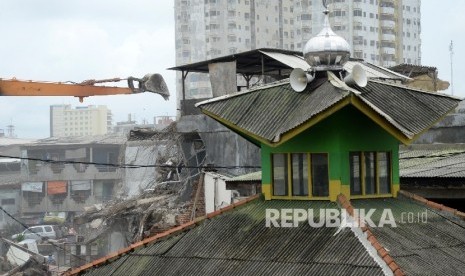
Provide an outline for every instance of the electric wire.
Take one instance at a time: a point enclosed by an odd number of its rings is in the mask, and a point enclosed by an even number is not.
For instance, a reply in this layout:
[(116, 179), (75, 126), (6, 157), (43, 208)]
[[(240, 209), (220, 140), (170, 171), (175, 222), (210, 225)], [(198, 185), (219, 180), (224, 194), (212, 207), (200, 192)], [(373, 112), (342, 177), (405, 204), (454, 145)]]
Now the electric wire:
[(260, 169), (262, 166), (242, 165), (219, 166), (215, 165), (193, 166), (179, 164), (181, 165), (158, 164), (160, 165), (154, 164), (145, 165), (135, 164), (119, 164), (109, 163), (91, 162), (83, 161), (61, 160), (57, 160), (47, 159), (28, 157), (23, 157), (4, 155), (0, 155), (0, 158), (9, 158), (23, 160), (32, 161), (36, 161), (53, 164), (81, 164), (86, 165), (105, 166), (109, 167), (130, 169), (145, 168), (160, 168), (183, 169), (245, 169)]
[[(30, 228), (25, 224), (12, 215), (1, 206), (0, 205), (0, 210), (4, 212), (5, 214), (18, 223), (23, 227), (26, 229)], [(58, 248), (64, 251), (64, 252), (68, 252), (68, 250), (66, 250), (66, 248), (60, 246), (48, 240), (48, 237), (43, 237), (35, 233), (33, 234), (35, 234), (53, 246)], [(80, 256), (73, 254), (70, 251), (69, 254), (77, 258), (86, 262), (87, 264), (87, 260), (84, 258)]]

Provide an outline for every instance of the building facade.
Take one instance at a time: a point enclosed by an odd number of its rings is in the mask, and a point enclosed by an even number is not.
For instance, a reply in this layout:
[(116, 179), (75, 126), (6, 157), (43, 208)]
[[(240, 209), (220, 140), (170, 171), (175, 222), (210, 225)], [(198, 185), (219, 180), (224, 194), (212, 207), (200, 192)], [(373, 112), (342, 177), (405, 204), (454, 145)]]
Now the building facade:
[[(324, 8), (320, 1), (281, 0), (277, 1), (239, 0), (220, 1), (216, 0), (175, 0), (176, 64), (182, 65), (259, 48), (274, 48), (301, 51), (307, 41), (322, 29)], [(331, 25), (336, 33), (346, 39), (351, 46), (351, 57), (363, 59), (371, 63), (387, 67), (402, 63), (421, 64), (420, 16), (420, 8), (421, 0), (329, 0), (328, 4)], [(208, 76), (190, 72), (186, 77), (186, 99), (211, 97), (211, 90)], [(181, 99), (181, 89), (182, 75), (178, 73), (177, 96)]]
[(73, 108), (69, 105), (52, 105), (50, 108), (50, 136), (53, 137), (80, 136), (84, 136), (105, 135), (111, 131), (112, 119), (111, 111), (105, 106), (101, 105), (97, 106), (92, 105)]
[[(69, 141), (65, 138), (40, 140), (35, 143), (21, 146), (21, 156), (30, 159), (22, 161), (21, 168), (21, 199), (20, 212), (25, 221), (32, 224), (41, 219), (46, 213), (55, 212), (64, 212), (70, 216), (83, 211), (85, 206), (106, 202), (113, 199), (124, 176), (124, 169), (106, 164), (117, 164), (124, 152), (122, 148), (125, 142), (125, 138), (114, 136), (104, 136), (99, 139), (83, 139), (73, 138), (74, 141)], [(59, 162), (44, 162), (39, 160), (51, 160)]]

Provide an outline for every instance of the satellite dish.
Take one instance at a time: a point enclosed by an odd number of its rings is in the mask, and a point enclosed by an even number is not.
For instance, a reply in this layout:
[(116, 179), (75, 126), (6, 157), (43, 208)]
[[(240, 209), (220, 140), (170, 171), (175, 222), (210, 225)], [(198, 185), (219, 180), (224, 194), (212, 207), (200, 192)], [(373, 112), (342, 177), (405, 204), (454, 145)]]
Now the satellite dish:
[(307, 84), (311, 82), (314, 78), (315, 77), (307, 73), (302, 69), (298, 68), (294, 68), (296, 69), (293, 69), (290, 75), (290, 84), (294, 91), (298, 92), (302, 92), (306, 88)]
[(344, 78), (344, 82), (349, 86), (353, 86), (356, 85), (360, 87), (365, 87), (367, 84), (368, 78), (367, 78), (365, 70), (363, 69), (361, 65), (357, 64), (353, 66), (352, 71), (351, 73)]

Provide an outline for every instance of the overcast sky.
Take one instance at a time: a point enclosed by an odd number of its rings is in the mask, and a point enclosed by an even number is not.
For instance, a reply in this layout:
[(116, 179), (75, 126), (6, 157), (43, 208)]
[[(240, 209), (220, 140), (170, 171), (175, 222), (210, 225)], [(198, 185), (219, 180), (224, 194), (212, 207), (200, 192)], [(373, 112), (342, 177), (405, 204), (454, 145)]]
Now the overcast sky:
[[(138, 95), (126, 95), (85, 98), (84, 105), (107, 105), (114, 115), (114, 122), (126, 120), (129, 113), (133, 114), (140, 123), (144, 119), (152, 122), (154, 116), (176, 115), (175, 96), (175, 73), (166, 69), (175, 65), (174, 20), (174, 2), (154, 0), (111, 1), (67, 0), (0, 0), (0, 78), (8, 79), (14, 77), (23, 80), (64, 81), (79, 82), (83, 80), (133, 76), (141, 77), (147, 73), (161, 73), (164, 77), (172, 95), (168, 103), (159, 95), (145, 93)], [(439, 69), (439, 78), (450, 81), (451, 76), (449, 47), (450, 41), (454, 40), (454, 94), (460, 97), (465, 97), (465, 84), (460, 81), (465, 75), (464, 65), (465, 54), (459, 50), (465, 48), (465, 21), (463, 13), (465, 9), (465, 1), (457, 0), (446, 0), (442, 1), (424, 0), (422, 4), (422, 65), (435, 66)], [(44, 138), (49, 136), (49, 106), (53, 104), (66, 104), (79, 105), (78, 99), (71, 97), (0, 97), (0, 129), (12, 123), (19, 138)]]

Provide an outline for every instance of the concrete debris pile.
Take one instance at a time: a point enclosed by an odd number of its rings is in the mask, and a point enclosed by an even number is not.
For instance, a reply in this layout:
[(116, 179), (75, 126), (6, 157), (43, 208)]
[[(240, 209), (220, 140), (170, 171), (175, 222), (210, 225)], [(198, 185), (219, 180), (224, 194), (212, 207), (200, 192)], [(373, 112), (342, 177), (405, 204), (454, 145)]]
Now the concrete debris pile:
[(157, 131), (142, 129), (131, 131), (129, 138), (126, 144), (124, 164), (135, 166), (125, 170), (124, 185), (122, 196), (130, 197), (138, 195), (160, 183), (179, 180), (179, 174), (177, 167), (183, 161), (182, 153), (179, 152), (179, 145), (180, 135), (176, 133), (174, 124), (161, 131)]
[(102, 253), (109, 253), (120, 249), (154, 234), (165, 231), (175, 226), (186, 222), (204, 214), (204, 205), (199, 199), (204, 188), (197, 184), (205, 161), (205, 149), (202, 141), (197, 133), (181, 133), (176, 131), (176, 125), (173, 124), (162, 131), (140, 129), (132, 131), (125, 146), (125, 164), (134, 167), (126, 167), (122, 190), (117, 197), (111, 201), (86, 207), (85, 212), (76, 217), (74, 222), (78, 229), (79, 235), (84, 237), (84, 244), (95, 243), (104, 244)]
[(157, 185), (154, 189), (139, 196), (126, 200), (120, 200), (109, 202), (104, 205), (95, 205), (90, 207), (82, 214), (75, 218), (75, 223), (81, 225), (79, 232), (89, 241), (97, 239), (103, 234), (115, 231), (123, 233), (127, 242), (136, 242), (151, 234), (159, 232), (177, 225), (176, 217), (187, 212), (190, 204), (183, 202), (179, 202), (179, 193), (182, 189), (181, 184), (167, 184)]
[(43, 263), (39, 263), (38, 261), (33, 258), (28, 259), (23, 265), (14, 267), (4, 258), (0, 256), (0, 272), (2, 275), (19, 276), (36, 276), (53, 275), (49, 269), (48, 265)]

